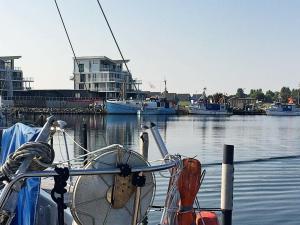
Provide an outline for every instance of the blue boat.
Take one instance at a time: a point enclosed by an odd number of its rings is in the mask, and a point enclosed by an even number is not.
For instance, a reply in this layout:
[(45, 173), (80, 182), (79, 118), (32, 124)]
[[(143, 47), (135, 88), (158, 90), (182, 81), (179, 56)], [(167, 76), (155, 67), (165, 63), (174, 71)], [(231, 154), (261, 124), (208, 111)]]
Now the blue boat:
[(176, 105), (169, 101), (168, 101), (164, 98), (150, 98), (150, 100), (143, 102), (143, 106), (142, 107), (138, 112), (138, 114), (143, 115), (175, 115), (176, 113)]
[(105, 105), (105, 109), (108, 115), (109, 114), (137, 114), (138, 110), (140, 110), (142, 106), (141, 103), (135, 100), (107, 100)]

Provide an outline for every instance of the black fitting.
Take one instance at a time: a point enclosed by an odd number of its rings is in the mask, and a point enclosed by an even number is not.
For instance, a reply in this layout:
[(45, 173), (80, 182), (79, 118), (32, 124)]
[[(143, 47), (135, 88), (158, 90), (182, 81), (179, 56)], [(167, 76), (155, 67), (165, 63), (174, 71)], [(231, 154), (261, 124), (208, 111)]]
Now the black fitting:
[(146, 177), (143, 175), (139, 175), (139, 173), (134, 173), (132, 179), (132, 184), (135, 186), (140, 187), (144, 187), (146, 182)]
[(130, 175), (131, 173), (131, 167), (127, 164), (118, 164), (118, 166), (117, 166), (120, 170), (120, 176), (125, 177)]
[[(68, 190), (64, 188), (67, 186), (67, 181), (69, 177), (69, 169), (67, 168), (63, 168), (55, 167), (55, 172), (59, 175), (55, 175), (54, 178), (55, 184), (54, 182), (54, 187), (51, 191), (51, 198), (55, 201), (57, 205), (58, 215), (58, 224), (60, 225), (64, 225), (64, 209), (68, 208), (67, 207), (67, 206), (64, 202), (64, 193), (68, 192), (66, 191)], [(55, 194), (56, 192), (59, 196), (60, 197), (56, 197)]]

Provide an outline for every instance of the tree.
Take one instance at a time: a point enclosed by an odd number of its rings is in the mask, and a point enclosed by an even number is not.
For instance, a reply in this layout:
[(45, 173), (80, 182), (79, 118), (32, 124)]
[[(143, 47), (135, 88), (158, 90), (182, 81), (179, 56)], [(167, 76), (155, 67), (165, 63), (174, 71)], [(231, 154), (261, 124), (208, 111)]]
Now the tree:
[(277, 100), (275, 98), (275, 93), (273, 91), (269, 90), (268, 90), (265, 95), (265, 97), (264, 101), (268, 103), (271, 103)]
[(216, 93), (212, 95), (213, 102), (218, 103), (224, 103), (225, 99), (224, 100), (224, 95), (221, 93)]
[(280, 91), (280, 97), (282, 102), (288, 102), (288, 99), (291, 95), (291, 91), (289, 87), (282, 87)]
[(236, 96), (240, 98), (242, 98), (246, 97), (246, 93), (245, 95), (243, 88), (238, 88), (237, 91)]
[(250, 92), (249, 96), (258, 100), (259, 101), (264, 101), (265, 97), (265, 95), (262, 90), (263, 89), (251, 89)]

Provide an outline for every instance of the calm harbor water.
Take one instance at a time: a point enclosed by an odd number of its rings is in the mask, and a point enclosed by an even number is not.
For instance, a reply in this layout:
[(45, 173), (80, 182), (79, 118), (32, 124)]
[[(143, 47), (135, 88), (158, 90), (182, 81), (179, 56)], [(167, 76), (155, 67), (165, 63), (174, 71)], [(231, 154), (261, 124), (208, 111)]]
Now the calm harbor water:
[[(300, 117), (237, 116), (225, 117), (181, 116), (152, 116), (142, 117), (125, 115), (97, 116), (57, 116), (68, 123), (67, 133), (78, 142), (81, 142), (82, 122), (86, 122), (88, 126), (89, 150), (94, 150), (107, 145), (117, 143), (124, 145), (129, 148), (135, 150), (139, 150), (139, 136), (141, 124), (146, 124), (151, 121), (157, 124), (170, 153), (178, 153), (186, 156), (197, 157), (202, 163), (207, 172), (199, 194), (201, 207), (220, 207), (221, 166), (216, 163), (222, 162), (222, 149), (224, 144), (235, 144), (235, 169), (233, 223), (237, 225), (263, 225), (280, 224), (293, 225), (300, 224)], [(157, 188), (154, 205), (162, 205), (166, 194), (167, 179), (163, 178), (157, 174)], [(57, 160), (65, 158), (63, 151), (63, 140), (61, 136), (56, 136), (54, 143)], [(149, 160), (161, 159), (161, 156), (150, 134)], [(158, 224), (160, 217), (160, 212), (151, 212), (149, 218), (149, 224)], [(69, 140), (69, 145), (72, 151), (72, 156), (81, 154), (81, 150)]]

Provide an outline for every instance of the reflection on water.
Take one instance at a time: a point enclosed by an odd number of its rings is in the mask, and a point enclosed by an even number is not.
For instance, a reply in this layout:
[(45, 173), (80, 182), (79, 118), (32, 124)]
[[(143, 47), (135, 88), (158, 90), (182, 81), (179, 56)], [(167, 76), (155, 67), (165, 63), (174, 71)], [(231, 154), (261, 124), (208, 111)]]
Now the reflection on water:
[[(115, 143), (121, 144), (128, 148), (135, 150), (139, 150), (139, 136), (142, 124), (149, 125), (150, 121), (156, 123), (167, 146), (170, 153), (178, 153), (188, 156), (196, 156), (205, 164), (222, 162), (222, 149), (224, 144), (235, 144), (235, 161), (249, 161), (249, 162), (235, 165), (234, 210), (234, 224), (240, 225), (277, 224), (299, 224), (300, 218), (300, 178), (299, 174), (300, 168), (300, 159), (280, 159), (261, 162), (251, 162), (251, 160), (264, 158), (300, 155), (300, 117), (237, 116), (225, 117), (181, 116), (144, 116), (140, 117), (133, 115), (111, 115), (105, 116), (98, 115), (94, 116), (57, 116), (68, 123), (67, 131), (76, 142), (82, 143), (82, 124), (86, 121), (88, 128), (88, 150), (94, 150)], [(207, 174), (200, 192), (200, 201), (202, 207), (219, 207), (220, 189), (220, 165), (206, 167)], [(155, 204), (162, 204), (166, 194), (167, 181), (157, 175), (157, 189)], [(153, 139), (150, 134), (149, 160), (161, 158)], [(62, 139), (57, 136), (55, 141), (56, 159), (60, 160), (64, 153), (60, 154)], [(69, 146), (73, 150), (71, 157), (82, 154), (81, 149), (69, 140)], [(149, 218), (149, 224), (158, 224), (160, 213), (152, 213)]]

